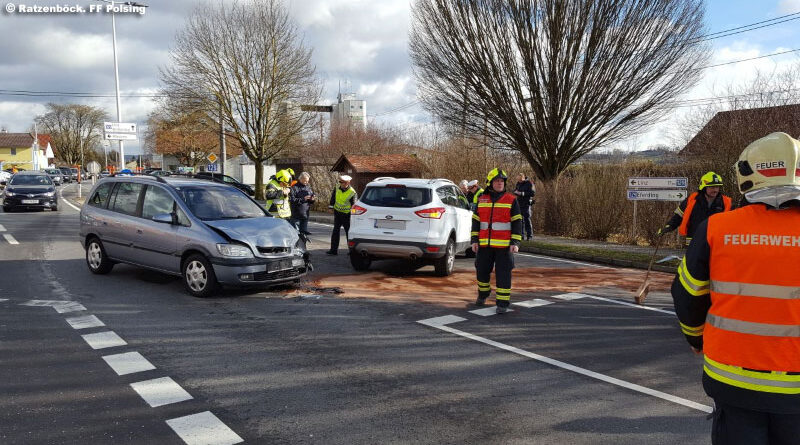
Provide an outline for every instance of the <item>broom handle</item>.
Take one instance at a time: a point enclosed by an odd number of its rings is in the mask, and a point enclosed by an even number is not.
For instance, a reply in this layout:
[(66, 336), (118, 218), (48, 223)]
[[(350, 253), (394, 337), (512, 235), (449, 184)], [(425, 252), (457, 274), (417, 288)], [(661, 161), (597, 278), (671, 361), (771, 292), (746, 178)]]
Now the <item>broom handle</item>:
[(651, 257), (645, 279), (645, 282), (647, 282), (649, 275), (651, 271), (654, 260), (660, 247), (661, 242), (663, 237), (663, 235), (661, 235), (657, 240), (655, 247), (655, 249)]

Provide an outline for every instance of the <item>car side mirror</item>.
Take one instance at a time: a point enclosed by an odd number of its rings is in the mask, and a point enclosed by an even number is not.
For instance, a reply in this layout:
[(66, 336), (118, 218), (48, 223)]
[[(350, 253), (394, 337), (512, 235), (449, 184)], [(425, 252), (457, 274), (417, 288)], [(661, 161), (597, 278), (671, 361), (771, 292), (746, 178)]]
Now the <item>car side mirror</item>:
[(170, 225), (174, 224), (174, 219), (173, 214), (169, 213), (163, 213), (161, 214), (157, 214), (152, 217), (152, 220), (159, 223), (172, 224)]

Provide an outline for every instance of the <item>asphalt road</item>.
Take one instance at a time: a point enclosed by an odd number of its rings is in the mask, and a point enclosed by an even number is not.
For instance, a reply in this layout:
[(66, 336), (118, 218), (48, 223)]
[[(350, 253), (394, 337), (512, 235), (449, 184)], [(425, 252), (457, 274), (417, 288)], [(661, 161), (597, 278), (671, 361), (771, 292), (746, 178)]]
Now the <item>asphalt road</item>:
[[(89, 274), (78, 237), (78, 211), (62, 201), (58, 212), (0, 213), (0, 395), (0, 444), (179, 444), (183, 443), (324, 444), (675, 444), (709, 444), (710, 421), (704, 419), (711, 403), (700, 387), (701, 358), (691, 354), (676, 325), (667, 294), (651, 294), (649, 310), (626, 303), (625, 291), (610, 285), (587, 294), (544, 292), (525, 296), (533, 303), (502, 316), (472, 314), (470, 308), (358, 298), (291, 287), (244, 291), (230, 289), (217, 298), (196, 299), (184, 292), (180, 279), (120, 264), (105, 277)], [(315, 276), (353, 274), (346, 255), (327, 257), (329, 227), (311, 223)], [(580, 268), (588, 266), (564, 260), (519, 255), (516, 267)], [(475, 282), (466, 282), (450, 292), (472, 298)], [(396, 262), (375, 263), (378, 272), (390, 273), (402, 265)], [(458, 270), (471, 270), (472, 260), (458, 259)], [(64, 187), (64, 198), (73, 197), (76, 185)]]

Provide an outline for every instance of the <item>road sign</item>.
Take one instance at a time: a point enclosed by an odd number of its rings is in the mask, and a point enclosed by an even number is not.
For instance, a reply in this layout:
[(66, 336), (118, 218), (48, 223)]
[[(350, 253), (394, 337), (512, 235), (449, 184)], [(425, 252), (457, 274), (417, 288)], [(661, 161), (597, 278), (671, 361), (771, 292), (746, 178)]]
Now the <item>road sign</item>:
[(135, 134), (137, 132), (136, 123), (104, 122), (104, 132), (109, 133), (131, 133)]
[(119, 133), (104, 133), (105, 139), (108, 140), (129, 140), (134, 141), (138, 139), (136, 135), (137, 134)]
[(205, 170), (208, 172), (217, 172), (217, 164), (207, 164)]
[(674, 188), (687, 188), (688, 184), (688, 178), (684, 177), (628, 177), (628, 188), (657, 188), (661, 189)]
[(94, 161), (90, 161), (86, 166), (86, 168), (89, 173), (96, 174), (100, 173), (101, 169), (101, 165), (98, 162)]
[(627, 194), (627, 199), (634, 201), (645, 200), (668, 201), (681, 201), (687, 197), (688, 193), (684, 190), (638, 190), (628, 189)]
[(206, 159), (212, 164), (216, 162), (218, 158), (214, 153), (212, 153), (208, 155)]

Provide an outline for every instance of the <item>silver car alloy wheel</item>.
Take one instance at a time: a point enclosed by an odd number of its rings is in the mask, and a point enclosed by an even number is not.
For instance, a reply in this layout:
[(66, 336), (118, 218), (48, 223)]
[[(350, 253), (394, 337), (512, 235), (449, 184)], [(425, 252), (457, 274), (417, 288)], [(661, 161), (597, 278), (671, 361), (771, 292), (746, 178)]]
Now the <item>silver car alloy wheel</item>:
[(200, 292), (206, 287), (207, 281), (207, 272), (204, 266), (201, 262), (195, 260), (195, 261), (190, 262), (186, 269), (186, 276), (185, 278), (190, 288), (196, 292)]
[(97, 242), (90, 242), (88, 250), (88, 258), (89, 266), (93, 269), (98, 269), (102, 262), (102, 250)]
[(455, 257), (454, 251), (454, 247), (452, 244), (448, 244), (446, 253), (447, 257), (447, 268), (448, 272), (452, 271), (454, 267)]

